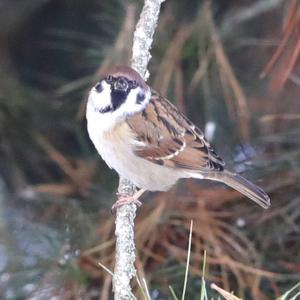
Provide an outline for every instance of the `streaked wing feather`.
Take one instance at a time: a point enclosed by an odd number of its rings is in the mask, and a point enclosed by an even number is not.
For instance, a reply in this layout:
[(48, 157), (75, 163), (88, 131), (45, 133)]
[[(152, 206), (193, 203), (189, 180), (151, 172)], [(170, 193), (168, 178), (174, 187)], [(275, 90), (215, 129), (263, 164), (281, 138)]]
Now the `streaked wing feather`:
[(139, 142), (135, 152), (138, 156), (142, 157), (154, 163), (167, 166), (180, 168), (188, 170), (206, 172), (214, 170), (223, 170), (225, 163), (216, 153), (210, 145), (205, 139), (202, 131), (198, 128), (182, 114), (178, 111), (176, 107), (156, 92), (152, 90), (152, 99), (144, 111), (133, 116), (126, 121), (136, 135), (136, 140)]

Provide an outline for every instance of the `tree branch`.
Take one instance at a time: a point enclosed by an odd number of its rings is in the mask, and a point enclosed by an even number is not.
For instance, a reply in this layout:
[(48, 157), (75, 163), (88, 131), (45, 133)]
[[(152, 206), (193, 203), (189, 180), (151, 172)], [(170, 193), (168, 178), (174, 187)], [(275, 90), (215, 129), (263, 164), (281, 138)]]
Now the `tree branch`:
[[(134, 265), (135, 257), (134, 226), (134, 222), (137, 207), (134, 203), (117, 208), (115, 221), (116, 227), (115, 233), (116, 237), (116, 257), (113, 281), (114, 300), (133, 299), (135, 298), (131, 291), (130, 280), (135, 276), (136, 272)], [(157, 24), (161, 4), (165, 0), (145, 0), (143, 9), (135, 30), (132, 51), (131, 67), (137, 71), (146, 81), (149, 76), (147, 66), (151, 57), (150, 50), (152, 43), (154, 34)], [(120, 178), (119, 184), (118, 193), (122, 195), (131, 196), (136, 192), (136, 188), (128, 179)]]

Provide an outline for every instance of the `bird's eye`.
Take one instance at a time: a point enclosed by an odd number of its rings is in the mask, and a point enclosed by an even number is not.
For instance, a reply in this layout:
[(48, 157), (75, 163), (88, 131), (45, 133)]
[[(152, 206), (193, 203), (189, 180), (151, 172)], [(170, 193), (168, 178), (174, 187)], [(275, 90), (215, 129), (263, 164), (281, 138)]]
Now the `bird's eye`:
[(109, 75), (106, 77), (106, 81), (109, 85), (110, 84), (114, 82), (114, 80), (113, 76)]
[(139, 92), (137, 95), (136, 99), (136, 103), (139, 104), (140, 104), (144, 101), (145, 97), (145, 93), (143, 92)]
[(103, 89), (101, 82), (98, 82), (95, 87), (96, 91), (99, 93), (100, 93), (104, 90)]

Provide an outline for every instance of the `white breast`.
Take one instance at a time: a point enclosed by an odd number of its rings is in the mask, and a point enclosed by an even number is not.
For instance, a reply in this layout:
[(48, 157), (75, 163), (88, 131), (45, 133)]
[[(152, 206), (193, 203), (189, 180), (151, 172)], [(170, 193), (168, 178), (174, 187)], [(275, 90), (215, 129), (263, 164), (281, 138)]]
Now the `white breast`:
[(167, 190), (182, 176), (181, 172), (162, 166), (155, 164), (137, 156), (134, 152), (137, 142), (131, 130), (125, 120), (131, 115), (140, 111), (147, 105), (151, 95), (147, 94), (147, 101), (140, 106), (136, 104), (136, 95), (137, 91), (132, 91), (127, 102), (125, 103), (114, 112), (102, 113), (99, 110), (99, 105), (109, 105), (108, 97), (110, 97), (109, 93), (105, 90), (100, 93), (103, 97), (99, 97), (99, 94), (93, 89), (90, 94), (87, 106), (87, 126), (89, 135), (98, 152), (109, 167), (114, 169), (122, 176), (130, 180), (138, 187), (153, 191), (160, 190)]
[(99, 122), (99, 118), (92, 114), (88, 114), (88, 129), (89, 135), (95, 146), (98, 152), (109, 167), (116, 170), (118, 174), (132, 181), (137, 186), (152, 191), (159, 191), (168, 190), (182, 175), (177, 171), (155, 164), (137, 156), (133, 153), (134, 146), (132, 133), (126, 122), (119, 123), (111, 130), (104, 131), (96, 129), (102, 126)]

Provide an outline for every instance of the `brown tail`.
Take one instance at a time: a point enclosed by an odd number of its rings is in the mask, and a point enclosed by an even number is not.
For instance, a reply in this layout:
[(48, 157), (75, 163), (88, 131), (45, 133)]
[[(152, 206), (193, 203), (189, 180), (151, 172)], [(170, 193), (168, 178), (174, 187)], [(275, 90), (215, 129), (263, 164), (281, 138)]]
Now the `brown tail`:
[(226, 170), (225, 170), (221, 172), (216, 172), (211, 176), (209, 176), (209, 179), (215, 180), (221, 182), (222, 182), (243, 194), (258, 204), (265, 209), (267, 209), (270, 205), (270, 199), (268, 195), (259, 187), (237, 174), (232, 173)]

